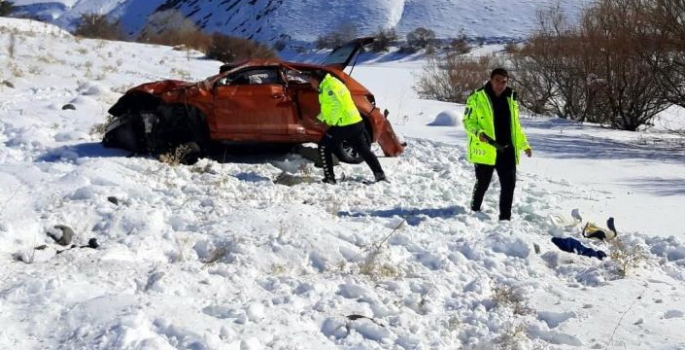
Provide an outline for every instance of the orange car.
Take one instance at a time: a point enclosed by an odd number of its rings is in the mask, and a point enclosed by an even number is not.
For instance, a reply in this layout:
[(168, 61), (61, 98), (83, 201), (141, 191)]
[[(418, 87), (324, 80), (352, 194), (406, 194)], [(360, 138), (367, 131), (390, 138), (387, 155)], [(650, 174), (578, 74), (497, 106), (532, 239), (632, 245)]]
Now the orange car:
[[(206, 155), (212, 142), (286, 143), (297, 144), (320, 141), (326, 128), (315, 119), (320, 111), (318, 92), (308, 84), (308, 75), (315, 70), (325, 71), (342, 80), (351, 92), (354, 101), (365, 121), (368, 142), (377, 142), (386, 156), (396, 156), (402, 153), (404, 144), (399, 141), (387, 117), (387, 111), (381, 112), (375, 103), (374, 96), (363, 86), (343, 71), (364, 45), (373, 40), (365, 38), (352, 41), (333, 51), (322, 64), (310, 64), (290, 62), (274, 59), (254, 59), (222, 66), (220, 74), (195, 83), (172, 80), (167, 80), (143, 84), (129, 90), (108, 111), (113, 117), (109, 123), (103, 139), (104, 146), (124, 149), (140, 154), (164, 154), (184, 144), (191, 154), (185, 161), (190, 164), (200, 156)], [(359, 163), (363, 159), (344, 143), (335, 153), (339, 160), (348, 163)]]

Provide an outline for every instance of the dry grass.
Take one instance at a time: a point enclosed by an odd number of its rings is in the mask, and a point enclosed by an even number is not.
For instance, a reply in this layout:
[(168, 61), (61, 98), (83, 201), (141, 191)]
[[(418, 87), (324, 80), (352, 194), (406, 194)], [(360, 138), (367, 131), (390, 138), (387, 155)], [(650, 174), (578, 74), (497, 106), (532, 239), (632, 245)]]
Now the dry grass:
[(525, 344), (529, 341), (526, 335), (526, 326), (522, 323), (517, 324), (510, 324), (505, 333), (498, 337), (495, 342), (498, 346), (497, 347), (498, 350), (518, 350), (529, 349)]
[(10, 59), (14, 59), (15, 58), (16, 46), (16, 36), (14, 32), (12, 32), (9, 39), (7, 49)]
[(192, 151), (187, 145), (183, 144), (178, 146), (172, 151), (168, 153), (162, 154), (159, 157), (159, 161), (163, 163), (167, 164), (171, 166), (177, 166), (183, 163), (184, 158)]
[(637, 245), (630, 246), (624, 243), (620, 238), (616, 238), (607, 242), (610, 244), (610, 252), (609, 256), (616, 266), (618, 275), (623, 278), (630, 274), (634, 270), (642, 265), (647, 260), (647, 253), (644, 247)]
[(203, 268), (208, 268), (212, 266), (217, 262), (222, 259), (228, 254), (228, 250), (224, 247), (218, 247), (211, 252), (209, 257), (204, 263)]
[(382, 262), (382, 255), (384, 246), (388, 239), (399, 230), (405, 226), (406, 220), (402, 220), (392, 231), (380, 240), (365, 249), (368, 253), (363, 262), (359, 263), (359, 273), (370, 277), (374, 281), (378, 281), (384, 278), (396, 278), (400, 276), (400, 273), (396, 266), (390, 263)]
[(493, 293), (492, 299), (498, 307), (502, 307), (511, 309), (512, 313), (516, 315), (526, 315), (531, 314), (535, 311), (527, 305), (527, 301), (522, 293), (517, 292), (516, 287), (509, 285), (496, 285), (492, 287)]

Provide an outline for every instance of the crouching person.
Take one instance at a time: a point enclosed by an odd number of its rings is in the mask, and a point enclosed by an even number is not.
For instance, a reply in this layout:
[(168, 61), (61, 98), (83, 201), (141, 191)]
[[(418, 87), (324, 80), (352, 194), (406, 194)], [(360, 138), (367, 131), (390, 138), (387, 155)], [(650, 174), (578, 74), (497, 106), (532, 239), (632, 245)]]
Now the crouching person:
[(313, 71), (309, 78), (309, 82), (313, 88), (319, 90), (319, 102), (322, 109), (318, 119), (329, 127), (318, 145), (324, 171), (323, 183), (336, 184), (332, 158), (332, 152), (344, 141), (348, 142), (356, 152), (360, 154), (373, 173), (376, 181), (382, 181), (386, 180), (384, 172), (377, 158), (370, 149), (364, 138), (365, 128), (362, 118), (353, 101), (350, 92), (343, 82), (323, 71)]

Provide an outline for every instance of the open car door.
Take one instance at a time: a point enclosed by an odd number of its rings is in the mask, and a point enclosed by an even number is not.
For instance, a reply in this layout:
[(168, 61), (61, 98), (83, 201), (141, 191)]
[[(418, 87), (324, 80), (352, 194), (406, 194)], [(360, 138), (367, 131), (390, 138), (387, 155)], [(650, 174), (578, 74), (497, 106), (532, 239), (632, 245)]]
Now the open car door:
[(372, 43), (375, 39), (371, 37), (367, 37), (363, 38), (359, 38), (346, 43), (332, 51), (324, 60), (321, 64), (325, 66), (337, 69), (341, 71), (345, 69), (358, 53), (362, 51), (364, 46)]

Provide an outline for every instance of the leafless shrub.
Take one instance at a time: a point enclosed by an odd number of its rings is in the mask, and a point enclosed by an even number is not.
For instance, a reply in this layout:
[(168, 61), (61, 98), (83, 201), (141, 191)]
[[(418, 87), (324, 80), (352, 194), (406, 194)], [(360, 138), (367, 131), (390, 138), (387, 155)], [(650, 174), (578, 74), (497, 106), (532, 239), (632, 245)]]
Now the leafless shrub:
[(110, 115), (108, 115), (103, 123), (97, 123), (92, 126), (89, 133), (90, 135), (99, 136), (104, 135), (107, 125), (112, 121), (113, 117)]
[(277, 56), (275, 52), (269, 48), (259, 43), (246, 39), (228, 36), (226, 35), (215, 33), (212, 37), (212, 42), (207, 53), (207, 58), (228, 62), (236, 61), (253, 58), (274, 58)]
[(450, 41), (449, 46), (449, 50), (452, 52), (459, 54), (465, 54), (470, 52), (471, 50), (471, 46), (468, 42), (467, 37), (464, 35), (460, 35), (460, 36), (451, 40)]
[(644, 21), (648, 24), (647, 28), (652, 32), (660, 35), (649, 35), (651, 39), (647, 41), (647, 45), (640, 48), (640, 54), (651, 66), (667, 99), (672, 103), (685, 108), (685, 0), (647, 0), (649, 5)]
[(464, 104), (470, 93), (481, 87), (488, 76), (491, 63), (491, 59), (488, 55), (478, 58), (461, 56), (453, 53), (450, 53), (443, 56), (434, 56), (428, 59), (427, 63), (423, 70), (414, 89), (421, 97), (443, 101), (462, 103)]
[(14, 59), (15, 54), (16, 50), (16, 35), (13, 31), (10, 35), (7, 48), (8, 54), (10, 58), (10, 59)]
[(353, 40), (357, 37), (356, 28), (353, 24), (345, 23), (339, 26), (332, 32), (328, 34), (320, 36), (315, 40), (314, 44), (317, 49), (334, 49), (349, 41)]
[(424, 49), (429, 53), (435, 51), (435, 32), (429, 29), (419, 27), (414, 30), (406, 35), (406, 42), (405, 46), (401, 47), (400, 51), (404, 53), (414, 53), (420, 50)]
[(368, 253), (364, 261), (359, 264), (359, 273), (370, 277), (372, 280), (377, 281), (382, 278), (393, 278), (398, 277), (400, 273), (396, 267), (389, 263), (382, 262), (380, 257), (383, 251), (384, 244), (392, 235), (405, 226), (407, 220), (402, 220), (399, 224), (395, 226), (393, 230), (380, 240), (374, 243), (364, 250)]
[(192, 150), (188, 145), (184, 144), (178, 146), (173, 150), (167, 153), (159, 155), (159, 161), (163, 163), (167, 164), (171, 166), (177, 166), (183, 163), (184, 159), (189, 155)]
[(512, 285), (499, 285), (499, 284), (492, 287), (493, 293), (492, 299), (498, 307), (503, 307), (510, 308), (513, 314), (518, 315), (526, 315), (534, 312), (528, 305), (524, 295)]
[(515, 350), (526, 349), (530, 347), (523, 345), (529, 342), (526, 333), (526, 325), (523, 323), (519, 323), (517, 324), (513, 323), (509, 324), (505, 332), (501, 335), (496, 338), (494, 343), (496, 344), (498, 350)]
[(228, 250), (224, 247), (218, 247), (211, 252), (210, 255), (206, 261), (204, 261), (203, 269), (208, 268), (212, 266), (217, 262), (221, 260), (228, 254)]
[(288, 41), (289, 43), (292, 39), (290, 35), (282, 34), (277, 41), (273, 44), (272, 49), (279, 52), (283, 50), (288, 46)]
[(189, 19), (177, 10), (167, 10), (165, 11), (157, 12), (150, 16), (146, 24), (139, 35), (137, 41), (141, 42), (171, 46), (181, 46), (187, 49), (194, 49), (205, 53), (213, 41), (210, 35), (205, 34)]
[(639, 51), (654, 39), (644, 17), (648, 14), (643, 0), (602, 0), (584, 13), (581, 25), (581, 33), (587, 41), (595, 45), (594, 53), (599, 66), (596, 76), (606, 82), (600, 92), (600, 112), (609, 116), (612, 127), (633, 131), (642, 125), (649, 123), (651, 119), (670, 105), (662, 93), (662, 89), (650, 65), (640, 56)]
[(394, 28), (384, 29), (380, 28), (373, 36), (375, 40), (371, 45), (371, 50), (374, 52), (387, 52), (390, 46), (393, 42), (397, 41), (398, 37), (396, 33)]
[(12, 62), (10, 62), (8, 66), (9, 71), (13, 74), (11, 75), (15, 77), (20, 77), (24, 76), (24, 72), (16, 63)]
[(514, 42), (507, 42), (509, 43), (505, 44), (504, 51), (508, 54), (514, 54), (520, 51), (520, 46), (518, 43)]
[(14, 6), (12, 1), (0, 1), (0, 17), (5, 17), (10, 15), (14, 10)]
[(646, 9), (642, 0), (601, 0), (583, 11), (580, 22), (577, 26), (569, 25), (559, 7), (539, 12), (538, 17), (540, 29), (523, 48), (512, 55), (514, 78), (522, 92), (520, 101), (526, 107), (536, 112), (552, 111), (560, 117), (569, 118), (579, 121), (591, 121), (626, 130), (634, 130), (647, 123), (657, 114), (669, 106), (658, 80), (649, 64), (638, 52), (654, 38), (653, 31), (646, 27), (645, 15)]
[(122, 31), (119, 23), (110, 21), (106, 16), (98, 14), (84, 14), (80, 19), (79, 23), (74, 33), (77, 36), (88, 38), (97, 38), (107, 40), (124, 40), (125, 36)]
[(609, 256), (616, 266), (618, 275), (621, 277), (625, 277), (647, 260), (647, 252), (644, 247), (637, 245), (628, 245), (618, 238), (609, 241), (610, 245), (611, 243)]

